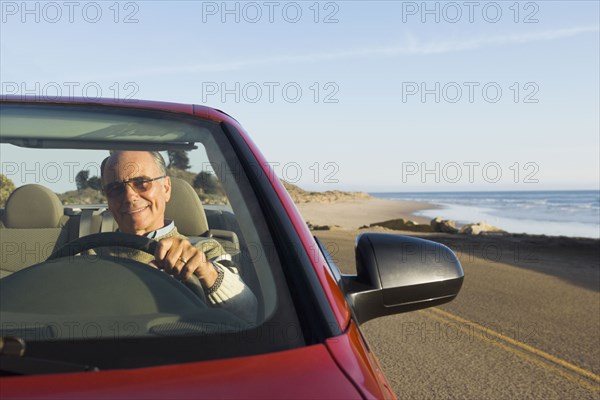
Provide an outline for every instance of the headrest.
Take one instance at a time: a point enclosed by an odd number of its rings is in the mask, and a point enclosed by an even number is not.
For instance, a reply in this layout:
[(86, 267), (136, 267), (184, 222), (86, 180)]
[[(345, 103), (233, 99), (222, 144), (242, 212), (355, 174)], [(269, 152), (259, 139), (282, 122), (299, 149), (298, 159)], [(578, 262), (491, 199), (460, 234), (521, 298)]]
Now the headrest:
[(188, 236), (201, 236), (209, 230), (208, 224), (205, 212), (201, 202), (197, 194), (189, 183), (180, 178), (170, 177), (171, 183), (171, 194), (170, 201), (166, 204), (165, 217), (174, 220), (179, 233)]
[(27, 184), (16, 189), (7, 200), (5, 208), (4, 219), (4, 224), (6, 228), (19, 228), (23, 229), (40, 228), (54, 228), (59, 227), (59, 222), (63, 214), (63, 206), (57, 195), (49, 189), (43, 186), (36, 184)]

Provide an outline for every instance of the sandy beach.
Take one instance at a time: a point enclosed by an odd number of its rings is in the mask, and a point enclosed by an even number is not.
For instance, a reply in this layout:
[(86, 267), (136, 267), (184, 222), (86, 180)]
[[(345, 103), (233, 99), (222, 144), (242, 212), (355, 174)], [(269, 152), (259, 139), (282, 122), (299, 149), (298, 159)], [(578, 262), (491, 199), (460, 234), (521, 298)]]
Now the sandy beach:
[(310, 202), (297, 204), (298, 209), (304, 217), (306, 221), (314, 225), (337, 225), (344, 229), (357, 229), (363, 226), (399, 218), (409, 219), (422, 224), (429, 224), (430, 219), (413, 215), (413, 213), (421, 210), (439, 208), (435, 205), (421, 202), (411, 201), (401, 201), (371, 198), (365, 198), (328, 203)]

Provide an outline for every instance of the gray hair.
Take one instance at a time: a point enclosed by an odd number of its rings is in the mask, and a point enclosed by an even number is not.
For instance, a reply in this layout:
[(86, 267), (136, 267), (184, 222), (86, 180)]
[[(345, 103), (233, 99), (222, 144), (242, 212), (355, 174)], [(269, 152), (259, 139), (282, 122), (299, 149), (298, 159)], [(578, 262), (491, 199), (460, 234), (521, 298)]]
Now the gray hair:
[[(161, 175), (167, 175), (167, 169), (165, 161), (162, 155), (157, 151), (148, 151), (155, 163), (159, 170)], [(101, 181), (104, 182), (105, 169), (110, 159), (115, 158), (113, 157), (124, 151), (121, 150), (114, 150), (110, 151), (110, 155), (103, 160), (101, 164)]]

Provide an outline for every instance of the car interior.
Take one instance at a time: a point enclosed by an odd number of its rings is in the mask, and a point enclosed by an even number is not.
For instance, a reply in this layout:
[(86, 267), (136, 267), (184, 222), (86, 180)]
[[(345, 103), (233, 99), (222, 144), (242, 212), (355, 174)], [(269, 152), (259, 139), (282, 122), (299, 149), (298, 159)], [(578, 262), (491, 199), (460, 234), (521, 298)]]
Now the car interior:
[[(5, 208), (0, 210), (0, 242), (4, 259), (0, 268), (0, 278), (47, 259), (54, 251), (76, 238), (99, 232), (116, 232), (118, 227), (107, 207), (91, 208), (63, 206), (58, 196), (48, 188), (38, 184), (28, 184), (15, 189), (7, 201)], [(186, 181), (178, 178), (171, 178), (172, 186), (172, 195), (165, 212), (166, 218), (174, 220), (179, 232), (188, 237), (193, 244), (205, 238), (214, 238), (234, 257), (240, 255), (240, 245), (238, 236), (234, 230), (236, 223), (235, 218), (231, 212), (216, 209), (205, 210), (194, 190)], [(215, 228), (209, 228), (208, 218), (211, 222), (210, 226)]]
[[(0, 279), (49, 259), (53, 253), (73, 240), (96, 233), (117, 231), (118, 226), (106, 206), (63, 206), (57, 194), (41, 184), (26, 184), (14, 190), (8, 199), (4, 208), (0, 210), (0, 244), (2, 251), (2, 262), (0, 268)], [(194, 244), (210, 238), (217, 240), (232, 257), (234, 263), (241, 266), (240, 271), (245, 282), (253, 291), (262, 305), (260, 282), (253, 267), (242, 254), (238, 224), (234, 215), (226, 206), (212, 206), (204, 207), (192, 186), (183, 179), (171, 177), (172, 193), (165, 211), (165, 217), (174, 221), (179, 232), (187, 237)], [(263, 308), (259, 306), (259, 319), (265, 314)]]

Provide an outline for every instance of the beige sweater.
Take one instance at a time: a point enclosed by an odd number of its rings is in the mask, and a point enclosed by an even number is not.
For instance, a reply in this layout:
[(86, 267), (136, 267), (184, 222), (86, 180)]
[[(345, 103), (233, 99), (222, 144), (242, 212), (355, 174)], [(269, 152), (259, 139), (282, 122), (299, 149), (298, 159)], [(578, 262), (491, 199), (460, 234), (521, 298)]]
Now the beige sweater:
[[(245, 321), (255, 325), (257, 316), (257, 300), (255, 296), (241, 278), (238, 267), (233, 263), (231, 257), (215, 239), (208, 238), (195, 244), (195, 247), (204, 252), (208, 260), (215, 264), (224, 272), (224, 276), (220, 286), (207, 297), (211, 305), (222, 308), (245, 320)], [(118, 247), (112, 247), (100, 251), (106, 255), (128, 258), (147, 264), (154, 260), (154, 256), (143, 251), (128, 248)], [(187, 239), (184, 235), (179, 234), (175, 227), (171, 232), (153, 239), (159, 241), (164, 238), (173, 237), (177, 237)]]

